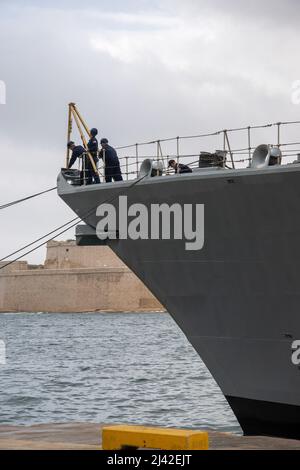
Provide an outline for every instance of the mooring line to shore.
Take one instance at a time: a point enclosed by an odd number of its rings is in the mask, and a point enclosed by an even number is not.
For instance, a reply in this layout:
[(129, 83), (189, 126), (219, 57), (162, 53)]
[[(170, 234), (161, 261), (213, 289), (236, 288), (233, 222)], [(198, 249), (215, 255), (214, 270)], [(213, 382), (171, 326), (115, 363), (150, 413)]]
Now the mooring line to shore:
[(58, 188), (57, 187), (57, 186), (45, 190), (20, 199), (4, 204), (0, 206), (0, 210), (3, 209), (7, 208), (20, 203), (36, 197), (52, 191)]
[[(25, 256), (33, 252), (53, 240), (58, 236), (61, 235), (78, 224), (79, 220), (83, 220), (91, 214), (98, 206), (97, 204), (81, 216), (78, 216), (70, 220), (64, 224), (51, 231), (19, 249), (15, 251), (0, 259), (0, 262), (5, 260), (11, 256), (16, 254), (37, 243), (46, 237), (54, 233), (63, 228), (63, 230), (53, 236), (49, 238), (30, 250), (22, 254), (16, 258), (0, 266), (0, 270), (1, 270), (19, 260)], [(137, 184), (144, 179), (148, 175), (146, 174), (139, 178), (133, 183), (124, 191), (123, 189), (115, 195), (108, 199), (103, 201), (103, 203), (110, 203), (123, 193), (125, 192), (125, 194)]]

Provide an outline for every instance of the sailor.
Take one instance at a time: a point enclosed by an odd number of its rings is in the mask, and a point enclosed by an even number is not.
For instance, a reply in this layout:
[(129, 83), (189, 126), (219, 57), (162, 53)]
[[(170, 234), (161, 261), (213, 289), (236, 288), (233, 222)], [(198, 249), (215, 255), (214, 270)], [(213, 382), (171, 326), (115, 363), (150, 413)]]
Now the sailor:
[(108, 144), (108, 139), (102, 138), (100, 142), (102, 148), (99, 153), (99, 157), (102, 158), (105, 166), (105, 178), (106, 182), (111, 182), (112, 180), (117, 181), (121, 181), (123, 180), (121, 171), (120, 164), (116, 150)]
[[(96, 167), (99, 159), (98, 158), (98, 141), (96, 137), (97, 133), (98, 135), (98, 131), (95, 127), (90, 130), (90, 135), (91, 137), (87, 145)], [(98, 174), (96, 173), (95, 172), (93, 167), (91, 163), (89, 161), (89, 170), (91, 174), (92, 182), (96, 184), (96, 183), (100, 183), (100, 179)]]
[(168, 167), (170, 167), (174, 169), (176, 174), (178, 173), (182, 174), (183, 173), (192, 173), (192, 169), (188, 166), (183, 164), (178, 163), (177, 164), (175, 160), (170, 160), (168, 163)]
[(78, 158), (82, 158), (82, 166), (84, 170), (81, 170), (80, 175), (81, 181), (82, 185), (84, 180), (85, 184), (92, 184), (93, 180), (93, 174), (90, 169), (91, 169), (92, 165), (91, 164), (90, 159), (84, 147), (80, 145), (75, 146), (75, 142), (72, 141), (68, 142), (67, 146), (71, 151), (72, 149), (72, 154), (68, 167), (70, 169), (76, 161)]
[(82, 157), (85, 151), (84, 147), (83, 147), (80, 145), (76, 146), (74, 142), (73, 141), (69, 141), (67, 145), (67, 148), (71, 150), (72, 150), (72, 154), (71, 158), (69, 162), (68, 168), (70, 169), (78, 158)]

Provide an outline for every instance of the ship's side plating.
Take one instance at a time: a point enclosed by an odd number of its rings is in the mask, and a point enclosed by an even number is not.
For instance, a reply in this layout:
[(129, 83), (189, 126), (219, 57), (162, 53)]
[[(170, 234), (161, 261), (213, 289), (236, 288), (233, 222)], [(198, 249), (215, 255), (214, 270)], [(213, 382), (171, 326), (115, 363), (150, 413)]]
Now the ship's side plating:
[(294, 339), (300, 339), (300, 268), (300, 165), (288, 165), (284, 167), (268, 167), (262, 170), (247, 169), (234, 171), (224, 170), (147, 179), (131, 187), (130, 182), (95, 185), (88, 187), (75, 187), (68, 185), (61, 174), (58, 180), (59, 195), (90, 226), (95, 227), (98, 220), (94, 210), (87, 216), (89, 210), (115, 196), (127, 194), (129, 204), (139, 202), (149, 207), (154, 203), (205, 204), (205, 244), (201, 251), (186, 251), (183, 240), (112, 240), (108, 243), (114, 251), (140, 278), (168, 310), (206, 364), (226, 397), (246, 434), (265, 434), (300, 438), (300, 371), (291, 361), (291, 344)]

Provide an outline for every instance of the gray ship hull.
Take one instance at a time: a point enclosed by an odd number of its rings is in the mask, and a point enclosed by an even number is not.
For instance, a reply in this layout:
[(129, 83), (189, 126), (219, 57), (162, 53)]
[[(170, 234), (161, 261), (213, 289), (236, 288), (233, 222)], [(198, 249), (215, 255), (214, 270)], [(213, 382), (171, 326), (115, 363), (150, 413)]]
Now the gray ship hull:
[(300, 164), (278, 167), (268, 167), (260, 171), (254, 169), (207, 171), (184, 175), (148, 178), (133, 186), (131, 182), (115, 183), (79, 187), (69, 186), (61, 173), (58, 178), (58, 194), (90, 227), (95, 227), (98, 220), (94, 210), (99, 204), (121, 195), (127, 195), (129, 204), (138, 202), (149, 206), (153, 203), (205, 204), (205, 244), (201, 251), (186, 251), (183, 240), (109, 240), (108, 245), (138, 276), (166, 308), (183, 331), (210, 371), (230, 404), (245, 434), (271, 435), (300, 438), (300, 370), (291, 361), (291, 346), (294, 339), (300, 339), (300, 290), (299, 286), (300, 268)]

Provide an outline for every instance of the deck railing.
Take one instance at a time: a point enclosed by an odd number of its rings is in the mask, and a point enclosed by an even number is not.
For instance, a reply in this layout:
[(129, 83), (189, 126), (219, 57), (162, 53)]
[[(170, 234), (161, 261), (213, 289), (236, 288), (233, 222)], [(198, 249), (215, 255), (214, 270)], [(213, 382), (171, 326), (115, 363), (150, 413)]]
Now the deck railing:
[[(174, 137), (137, 143), (129, 145), (115, 147), (118, 153), (121, 171), (124, 179), (133, 179), (137, 177), (142, 161), (147, 158), (162, 162), (164, 174), (170, 174), (174, 171), (168, 168), (168, 160), (173, 159), (179, 163), (188, 164), (192, 169), (199, 167), (200, 152), (213, 152), (220, 150), (227, 153), (225, 166), (230, 169), (248, 167), (251, 162), (255, 148), (262, 143), (278, 147), (282, 153), (282, 164), (293, 162), (300, 154), (300, 121), (286, 121), (253, 126), (225, 129), (216, 132)], [(101, 159), (98, 166), (100, 176), (104, 176), (104, 166)]]

